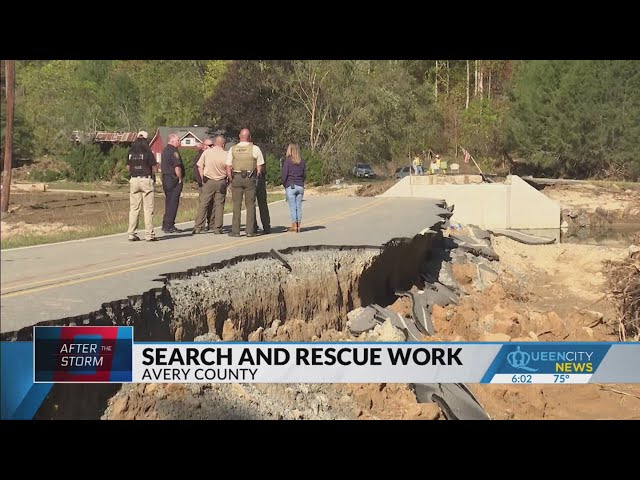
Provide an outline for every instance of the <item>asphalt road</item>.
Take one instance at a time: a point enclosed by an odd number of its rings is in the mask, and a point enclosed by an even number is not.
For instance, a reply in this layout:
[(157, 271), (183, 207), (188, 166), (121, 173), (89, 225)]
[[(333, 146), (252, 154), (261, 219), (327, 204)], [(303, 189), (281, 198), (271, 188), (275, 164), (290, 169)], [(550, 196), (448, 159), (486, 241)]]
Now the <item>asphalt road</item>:
[[(159, 285), (156, 281), (162, 273), (178, 272), (241, 255), (303, 245), (381, 245), (396, 237), (411, 237), (442, 220), (437, 214), (441, 211), (433, 199), (417, 198), (386, 198), (334, 197), (310, 197), (303, 204), (302, 233), (285, 232), (290, 223), (288, 205), (283, 201), (270, 204), (273, 234), (248, 238), (243, 235), (239, 238), (213, 234), (191, 235), (190, 231), (166, 236), (157, 228), (158, 242), (128, 242), (125, 234), (1, 251), (0, 300), (0, 331), (8, 332), (44, 321), (83, 314), (99, 309), (102, 303), (141, 293)], [(230, 213), (224, 217), (225, 228), (230, 228), (231, 218)], [(192, 222), (180, 227), (192, 228)]]

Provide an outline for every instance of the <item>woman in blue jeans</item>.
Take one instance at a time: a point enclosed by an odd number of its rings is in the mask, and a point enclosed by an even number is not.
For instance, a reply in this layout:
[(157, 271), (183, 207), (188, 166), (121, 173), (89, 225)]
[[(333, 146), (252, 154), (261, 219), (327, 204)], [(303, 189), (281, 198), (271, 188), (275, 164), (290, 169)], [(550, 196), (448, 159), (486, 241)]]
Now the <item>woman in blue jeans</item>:
[(299, 145), (295, 143), (290, 143), (287, 149), (286, 157), (282, 165), (281, 174), (282, 183), (285, 188), (285, 193), (287, 201), (289, 205), (292, 225), (288, 230), (290, 232), (300, 232), (302, 199), (304, 194), (304, 183), (306, 176), (306, 162), (301, 158)]

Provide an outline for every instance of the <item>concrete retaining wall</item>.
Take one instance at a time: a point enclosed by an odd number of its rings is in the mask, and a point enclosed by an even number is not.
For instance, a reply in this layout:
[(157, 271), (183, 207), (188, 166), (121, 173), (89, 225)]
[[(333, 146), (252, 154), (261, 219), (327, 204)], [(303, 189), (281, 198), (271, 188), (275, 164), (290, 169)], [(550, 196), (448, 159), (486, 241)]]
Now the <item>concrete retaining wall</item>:
[(386, 197), (422, 197), (446, 200), (449, 205), (456, 205), (452, 221), (467, 224), (474, 224), (482, 228), (521, 229), (559, 229), (561, 220), (561, 206), (533, 188), (519, 177), (513, 175), (508, 177), (505, 183), (460, 184), (431, 184), (428, 180), (429, 176), (417, 176), (405, 177), (381, 196)]

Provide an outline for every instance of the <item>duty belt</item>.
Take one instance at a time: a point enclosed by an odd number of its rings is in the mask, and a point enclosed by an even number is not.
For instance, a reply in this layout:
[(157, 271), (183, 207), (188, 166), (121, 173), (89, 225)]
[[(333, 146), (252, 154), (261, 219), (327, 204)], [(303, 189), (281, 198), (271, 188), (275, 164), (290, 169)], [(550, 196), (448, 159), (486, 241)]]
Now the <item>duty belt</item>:
[(254, 175), (255, 171), (255, 170), (242, 170), (238, 171), (233, 171), (234, 174), (239, 174), (243, 177), (241, 178), (251, 177)]

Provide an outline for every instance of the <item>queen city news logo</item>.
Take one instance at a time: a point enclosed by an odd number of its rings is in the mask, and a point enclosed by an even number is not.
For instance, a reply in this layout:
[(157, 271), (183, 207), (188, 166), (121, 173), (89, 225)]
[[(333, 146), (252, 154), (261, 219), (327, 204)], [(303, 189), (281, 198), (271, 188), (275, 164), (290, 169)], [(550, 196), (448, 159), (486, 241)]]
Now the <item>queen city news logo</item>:
[(578, 349), (567, 350), (567, 347), (551, 345), (549, 346), (537, 345), (524, 349), (520, 346), (506, 355), (507, 361), (514, 371), (533, 373), (594, 373), (594, 362), (595, 358), (592, 358), (596, 352), (592, 349), (576, 350)]

